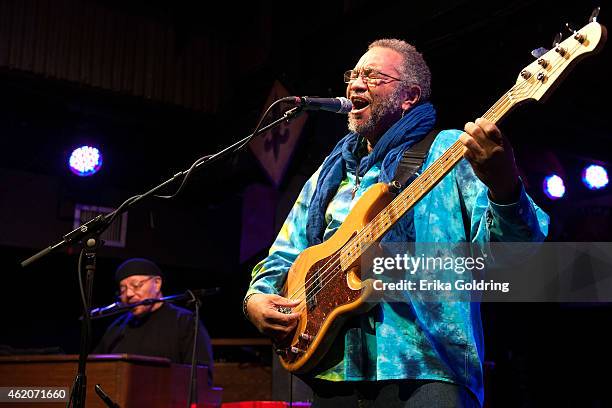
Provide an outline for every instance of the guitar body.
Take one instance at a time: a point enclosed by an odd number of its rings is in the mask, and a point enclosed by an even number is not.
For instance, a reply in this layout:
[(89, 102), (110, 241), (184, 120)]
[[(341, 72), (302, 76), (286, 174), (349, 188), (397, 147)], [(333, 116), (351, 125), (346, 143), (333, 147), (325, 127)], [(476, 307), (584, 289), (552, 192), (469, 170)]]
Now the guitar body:
[(320, 360), (330, 347), (337, 333), (346, 319), (369, 310), (374, 305), (366, 302), (373, 289), (371, 280), (362, 281), (359, 260), (344, 269), (338, 264), (338, 270), (322, 272), (329, 266), (328, 260), (335, 255), (384, 208), (393, 200), (394, 196), (385, 183), (377, 183), (369, 188), (358, 201), (338, 230), (325, 242), (308, 248), (299, 255), (289, 271), (283, 295), (287, 297), (298, 294), (294, 299), (304, 299), (304, 287), (309, 284), (308, 294), (311, 299), (296, 311), (301, 310), (301, 315), (295, 332), (289, 344), (280, 345), (279, 357), (283, 366), (290, 372), (301, 373), (310, 371)]

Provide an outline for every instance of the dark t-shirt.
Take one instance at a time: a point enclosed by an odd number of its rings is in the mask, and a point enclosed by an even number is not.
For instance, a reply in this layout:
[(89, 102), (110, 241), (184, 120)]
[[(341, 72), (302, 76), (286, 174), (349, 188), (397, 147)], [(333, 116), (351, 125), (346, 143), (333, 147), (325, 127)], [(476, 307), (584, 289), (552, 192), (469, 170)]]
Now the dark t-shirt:
[[(117, 354), (124, 353), (169, 358), (173, 363), (190, 364), (192, 354), (194, 331), (194, 315), (191, 311), (169, 304), (165, 303), (158, 309), (140, 318), (136, 318), (133, 314), (129, 313), (115, 320), (108, 328), (97, 347), (93, 350), (92, 354)], [(198, 343), (196, 361), (200, 364), (205, 364), (209, 366), (209, 371), (212, 379), (212, 352), (210, 338), (207, 331), (201, 322), (199, 322)]]

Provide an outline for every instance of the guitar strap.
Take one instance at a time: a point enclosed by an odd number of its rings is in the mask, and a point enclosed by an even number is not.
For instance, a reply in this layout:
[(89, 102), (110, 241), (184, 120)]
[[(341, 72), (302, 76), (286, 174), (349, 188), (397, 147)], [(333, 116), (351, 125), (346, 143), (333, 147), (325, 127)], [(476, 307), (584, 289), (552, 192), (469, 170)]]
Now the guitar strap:
[(396, 170), (393, 180), (391, 184), (395, 186), (399, 183), (399, 189), (402, 189), (409, 180), (423, 164), (428, 154), (429, 149), (439, 131), (438, 129), (434, 128), (421, 140), (410, 148), (404, 151)]

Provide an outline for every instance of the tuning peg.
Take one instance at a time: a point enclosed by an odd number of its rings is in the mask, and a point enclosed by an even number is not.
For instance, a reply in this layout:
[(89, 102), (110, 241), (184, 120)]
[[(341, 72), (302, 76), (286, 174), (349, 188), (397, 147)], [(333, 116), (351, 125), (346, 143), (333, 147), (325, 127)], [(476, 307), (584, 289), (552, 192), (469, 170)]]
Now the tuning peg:
[(568, 31), (569, 31), (573, 34), (573, 38), (577, 41), (582, 44), (584, 42), (585, 38), (585, 36), (580, 33), (568, 23), (566, 23), (566, 27)]
[(553, 40), (553, 44), (552, 47), (554, 48), (558, 46), (561, 43), (562, 39), (562, 33), (560, 32), (556, 34)]
[(594, 8), (593, 12), (592, 12), (588, 21), (591, 22), (597, 22), (597, 19), (600, 11), (600, 7), (599, 6), (595, 8)]
[(539, 58), (543, 55), (547, 53), (549, 50), (543, 47), (539, 47), (531, 51), (531, 55), (535, 58)]

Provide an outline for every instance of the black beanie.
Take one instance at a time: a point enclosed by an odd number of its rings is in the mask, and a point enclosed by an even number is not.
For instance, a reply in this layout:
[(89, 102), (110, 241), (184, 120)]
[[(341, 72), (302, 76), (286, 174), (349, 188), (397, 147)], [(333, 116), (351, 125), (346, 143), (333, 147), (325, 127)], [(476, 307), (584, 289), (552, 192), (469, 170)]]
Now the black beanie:
[(152, 261), (142, 258), (133, 258), (125, 261), (118, 267), (115, 273), (115, 279), (117, 283), (128, 277), (135, 275), (155, 276), (159, 276), (163, 278), (163, 274), (160, 268)]

